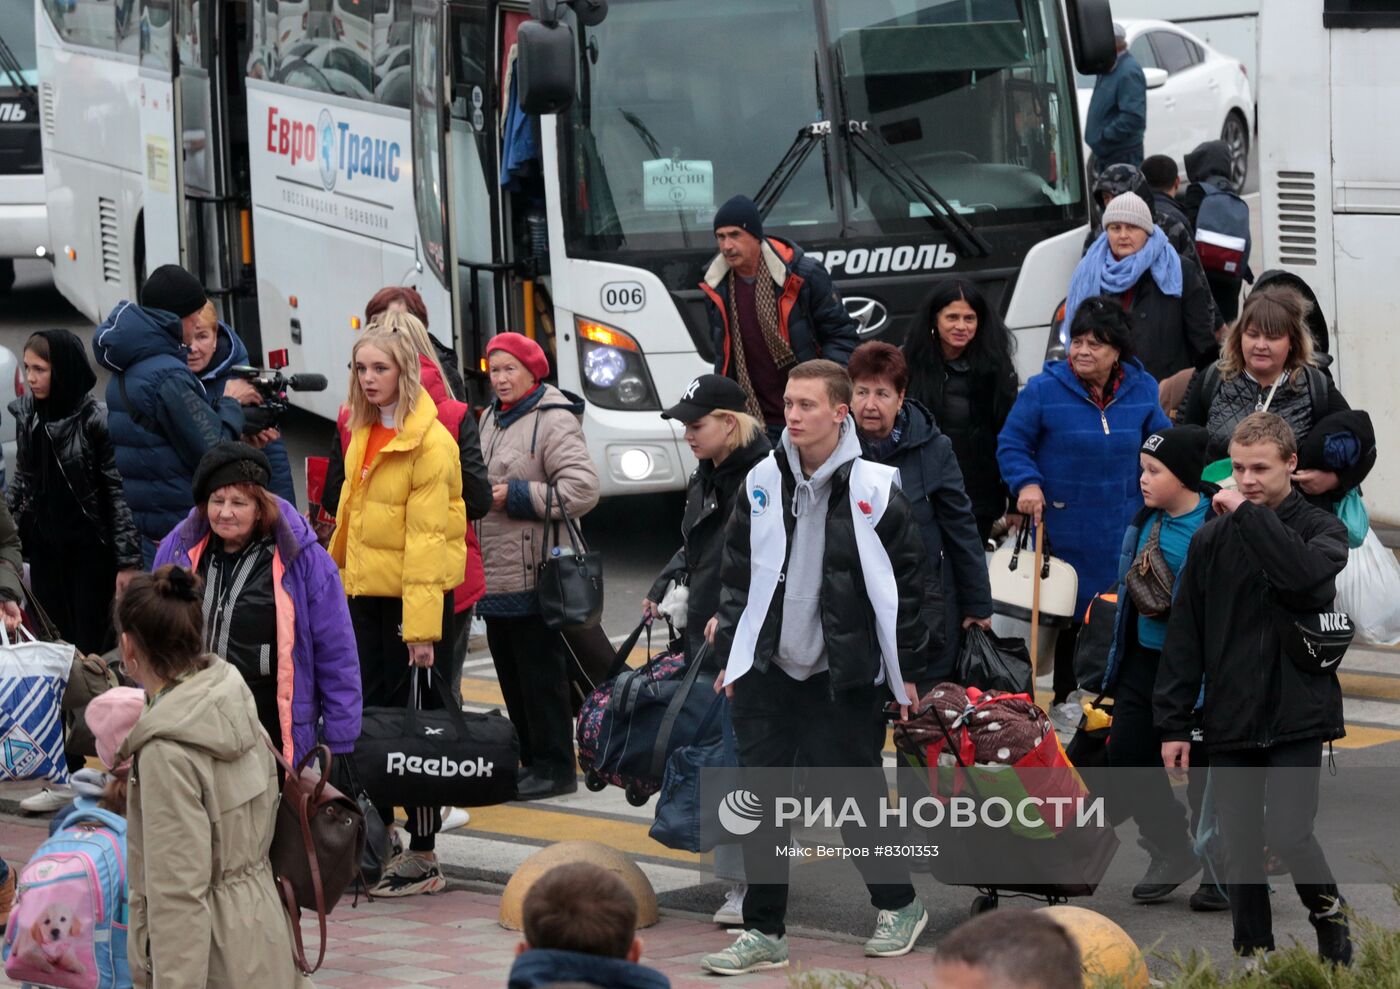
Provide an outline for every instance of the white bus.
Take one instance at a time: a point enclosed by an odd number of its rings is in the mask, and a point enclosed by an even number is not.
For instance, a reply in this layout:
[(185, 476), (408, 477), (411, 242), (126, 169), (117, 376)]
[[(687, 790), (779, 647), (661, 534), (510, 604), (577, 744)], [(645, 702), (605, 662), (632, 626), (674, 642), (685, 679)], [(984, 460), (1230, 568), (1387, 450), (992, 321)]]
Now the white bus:
[(1396, 384), (1400, 377), (1400, 349), (1395, 340), (1400, 321), (1400, 180), (1400, 133), (1383, 122), (1400, 97), (1400, 6), (1349, 0), (1264, 0), (1260, 21), (1260, 88), (1269, 94), (1260, 105), (1260, 164), (1264, 256), (1269, 266), (1287, 269), (1304, 279), (1314, 291), (1328, 322), (1334, 377), (1351, 406), (1368, 410), (1377, 430), (1379, 460), (1362, 491), (1374, 519), (1400, 524), (1400, 435), (1393, 426), (1400, 418)]
[[(45, 151), (64, 165), (48, 182), (61, 289), (93, 319), (135, 288), (144, 270), (176, 259), (200, 273), (250, 347), (288, 348), (293, 368), (343, 379), (349, 342), (365, 301), (380, 285), (413, 284), (425, 296), (435, 336), (452, 339), (477, 388), (485, 340), (506, 327), (535, 334), (553, 353), (560, 385), (585, 397), (585, 431), (607, 495), (683, 488), (691, 460), (679, 430), (658, 415), (714, 357), (698, 282), (715, 249), (710, 224), (716, 205), (737, 192), (762, 198), (769, 229), (824, 259), (867, 336), (899, 340), (920, 320), (935, 280), (954, 274), (974, 279), (1017, 334), (1023, 375), (1039, 370), (1051, 316), (1079, 256), (1087, 207), (1069, 56), (1072, 42), (1084, 68), (1111, 58), (1111, 33), (1103, 0), (854, 0), (615, 0), (600, 22), (589, 6), (542, 33), (564, 41), (564, 57), (516, 43), (527, 5), (495, 0), (121, 0), (138, 41), (128, 52), (119, 27), (107, 48), (64, 35), (75, 13), (112, 13), (112, 0), (39, 0), (41, 78), (53, 86), (58, 126)], [(552, 115), (512, 114), (509, 96), (519, 57), (572, 80)], [(84, 143), (84, 100), (114, 100), (125, 92), (128, 127), (108, 144)], [(99, 197), (116, 204), (109, 279), (105, 238), (66, 256), (62, 248), (93, 234)], [(329, 417), (342, 397), (337, 388), (294, 400)], [(76, 83), (105, 74), (105, 97)], [(559, 3), (535, 3), (548, 18)]]
[(25, 3), (0, 4), (0, 294), (8, 292), (15, 282), (14, 258), (45, 256), (48, 240), (39, 125), (40, 121), (33, 19)]

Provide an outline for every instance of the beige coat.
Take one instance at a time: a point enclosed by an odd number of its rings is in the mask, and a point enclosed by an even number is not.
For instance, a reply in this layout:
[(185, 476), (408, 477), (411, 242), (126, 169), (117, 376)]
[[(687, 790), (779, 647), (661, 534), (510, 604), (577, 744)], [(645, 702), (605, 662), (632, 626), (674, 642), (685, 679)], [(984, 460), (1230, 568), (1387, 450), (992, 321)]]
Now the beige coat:
[[(538, 402), (524, 414), (499, 413), (493, 404), (480, 420), (481, 443), (491, 485), (508, 484), (510, 488), (505, 508), (493, 510), (478, 523), (488, 596), (515, 594), (533, 590), (544, 530), (543, 522), (548, 484), (553, 482), (571, 517), (577, 519), (592, 509), (599, 499), (599, 480), (586, 446), (580, 422), (584, 402), (546, 383)], [(560, 517), (557, 499), (552, 516)], [(567, 534), (561, 531), (561, 542), (567, 544)]]
[(124, 743), (119, 759), (135, 756), (128, 796), (128, 876), (130, 895), (129, 961), (134, 986), (156, 989), (310, 989), (310, 982), (298, 973), (292, 957), (290, 927), (276, 894), (268, 854), (279, 797), (274, 760), (265, 742), (252, 696), (236, 668), (211, 655), (206, 668), (168, 690), (147, 708)]

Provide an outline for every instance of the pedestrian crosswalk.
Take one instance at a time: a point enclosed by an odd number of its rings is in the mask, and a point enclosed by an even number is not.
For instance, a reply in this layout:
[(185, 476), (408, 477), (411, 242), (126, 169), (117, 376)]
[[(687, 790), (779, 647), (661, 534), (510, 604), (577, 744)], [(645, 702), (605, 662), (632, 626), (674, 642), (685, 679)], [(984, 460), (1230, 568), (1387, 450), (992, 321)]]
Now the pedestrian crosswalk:
[[(639, 863), (659, 892), (713, 882), (708, 857), (666, 849), (647, 835), (655, 811), (654, 800), (641, 808), (628, 804), (621, 790), (610, 787), (596, 794), (581, 787), (577, 793), (545, 801), (473, 809), (469, 827), (439, 838), (439, 852), (445, 862), (489, 878), (506, 876), (536, 848), (566, 838), (594, 839), (619, 849)], [(1338, 750), (1362, 749), (1400, 741), (1400, 649), (1355, 647), (1348, 653), (1340, 676), (1345, 698), (1347, 736), (1335, 744)], [(462, 695), (465, 708), (480, 711), (504, 708), (504, 702), (488, 656), (474, 653), (469, 659), (463, 676)], [(894, 764), (893, 746), (886, 741), (886, 764)], [(1048, 704), (1048, 695), (1037, 699)]]

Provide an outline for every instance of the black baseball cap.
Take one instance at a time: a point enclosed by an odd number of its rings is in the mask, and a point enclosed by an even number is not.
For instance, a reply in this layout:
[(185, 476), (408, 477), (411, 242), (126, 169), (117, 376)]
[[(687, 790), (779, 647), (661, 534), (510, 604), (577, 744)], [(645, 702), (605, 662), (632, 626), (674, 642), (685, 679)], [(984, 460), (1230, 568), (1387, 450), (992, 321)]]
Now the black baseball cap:
[(662, 413), (663, 418), (677, 420), (686, 423), (693, 422), (717, 410), (745, 412), (747, 407), (747, 396), (743, 388), (734, 380), (720, 374), (705, 374), (694, 379), (687, 388), (680, 401)]

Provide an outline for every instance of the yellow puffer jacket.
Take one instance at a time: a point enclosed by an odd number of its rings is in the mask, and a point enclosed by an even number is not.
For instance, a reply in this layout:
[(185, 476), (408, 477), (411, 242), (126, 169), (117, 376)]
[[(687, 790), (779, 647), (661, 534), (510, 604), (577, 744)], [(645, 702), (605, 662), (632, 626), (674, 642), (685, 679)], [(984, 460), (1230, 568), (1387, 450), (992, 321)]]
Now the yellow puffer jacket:
[(465, 566), (466, 513), (461, 491), (461, 473), (458, 444), (436, 419), (436, 405), (425, 391), (399, 433), (382, 450), (363, 479), (361, 475), (370, 427), (354, 429), (344, 460), (347, 483), (343, 486), (330, 551), (340, 569), (346, 595), (402, 598), (404, 642), (436, 642), (441, 638), (443, 597), (459, 583)]

